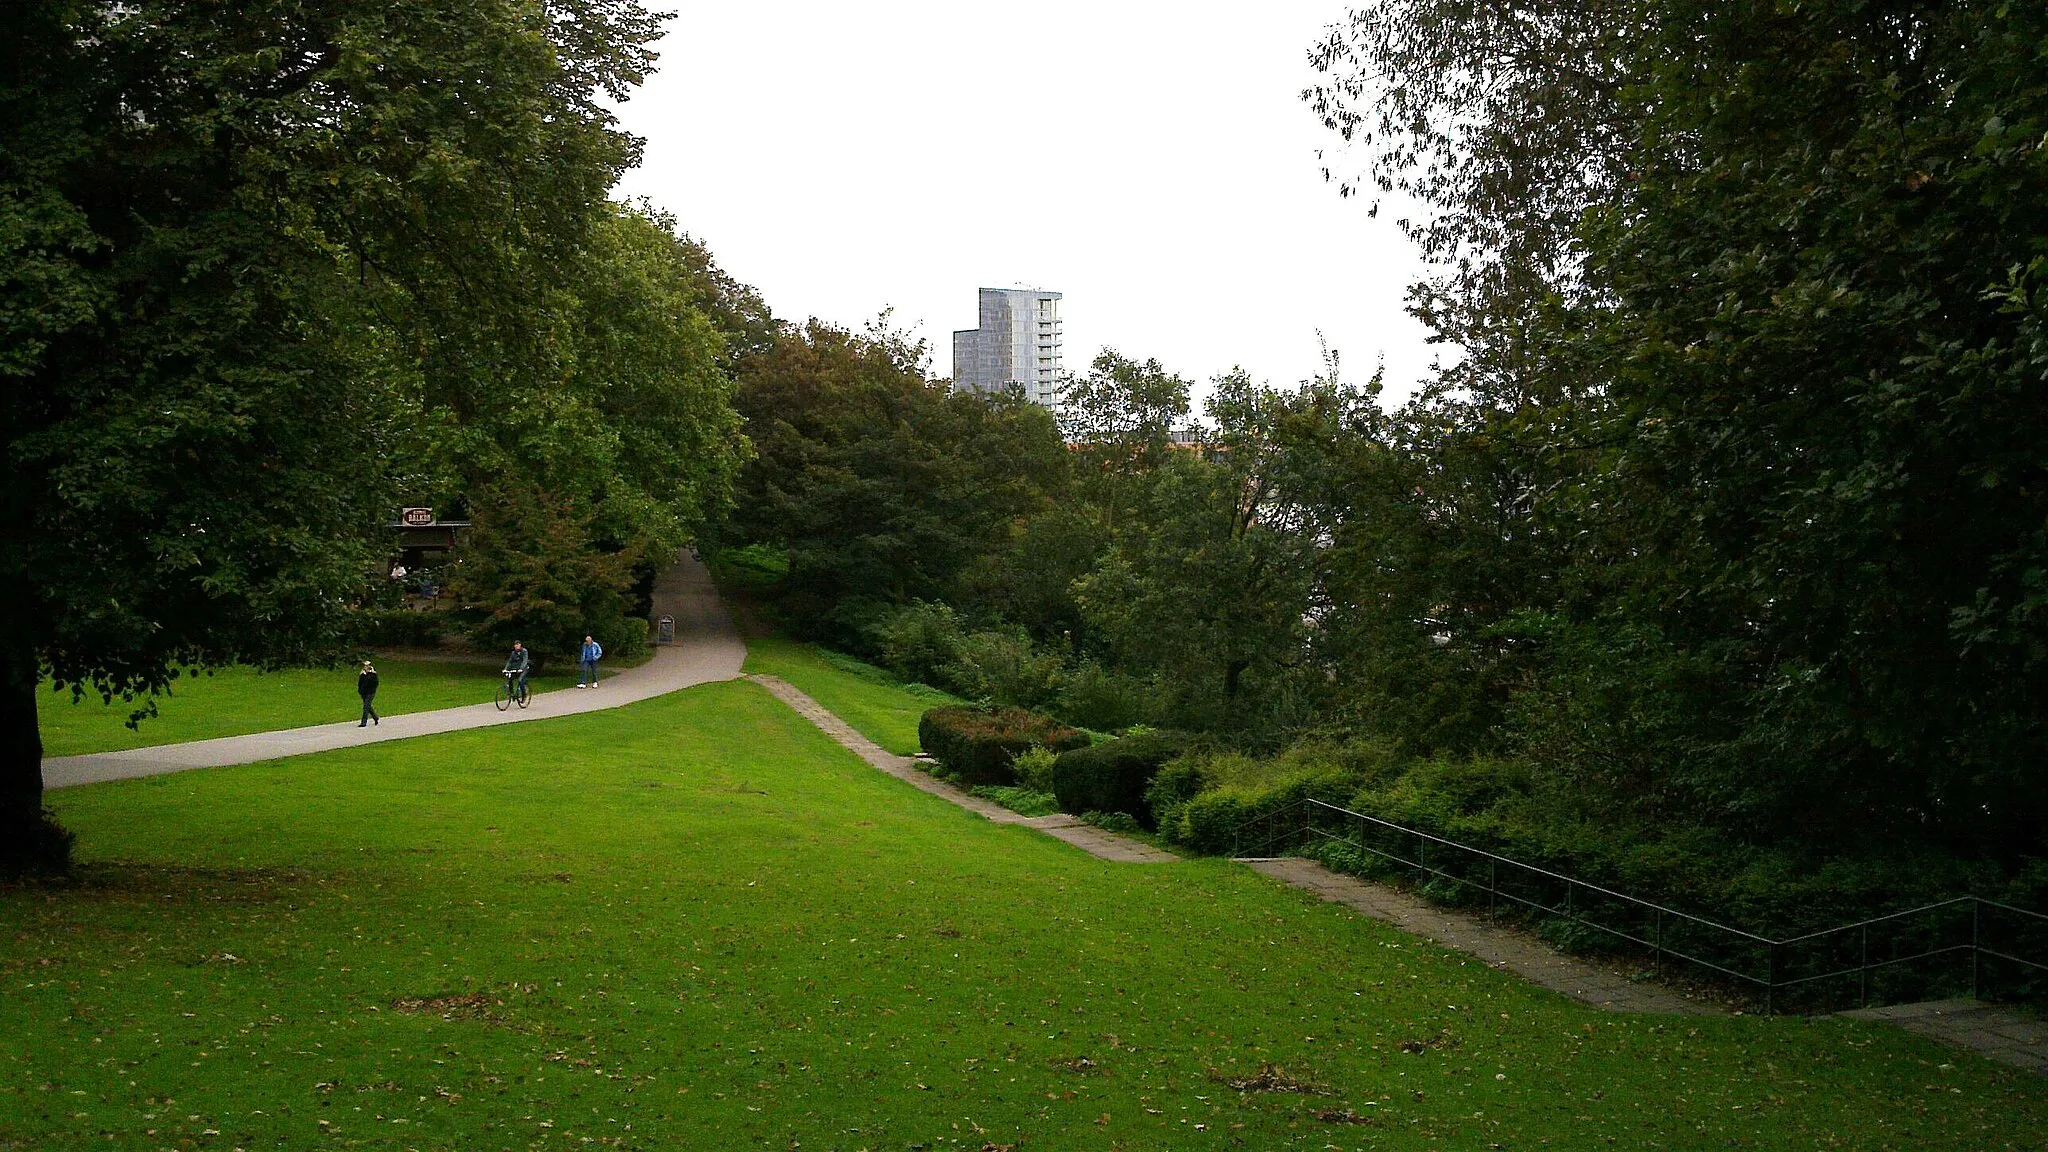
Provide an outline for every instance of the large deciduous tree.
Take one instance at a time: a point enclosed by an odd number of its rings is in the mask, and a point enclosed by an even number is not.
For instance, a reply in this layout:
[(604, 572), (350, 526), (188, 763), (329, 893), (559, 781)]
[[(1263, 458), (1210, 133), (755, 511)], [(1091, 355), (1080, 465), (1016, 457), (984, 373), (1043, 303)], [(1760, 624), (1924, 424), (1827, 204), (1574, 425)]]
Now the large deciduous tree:
[[(714, 501), (731, 439), (719, 389), (707, 380), (670, 390), (677, 333), (715, 354), (701, 326), (590, 290), (594, 262), (635, 273), (671, 257), (643, 225), (604, 206), (604, 195), (637, 152), (600, 101), (624, 96), (649, 67), (656, 21), (632, 0), (269, 0), (227, 5), (181, 0), (57, 0), (13, 8), (0, 49), (0, 407), (8, 479), (0, 511), (0, 852), (29, 855), (42, 824), (35, 692), (40, 675), (112, 695), (160, 690), (181, 665), (232, 660), (279, 661), (318, 652), (380, 550), (377, 536), (398, 494), (450, 460), (605, 457), (640, 494), (614, 503), (635, 527), (675, 539), (690, 502)], [(592, 437), (557, 424), (544, 452), (519, 437), (533, 417), (600, 393), (576, 413), (624, 425)], [(707, 470), (676, 465), (699, 451), (715, 461)]]
[(1473, 622), (1505, 643), (1523, 699), (1503, 713), (1512, 743), (1598, 798), (1662, 814), (1681, 812), (1756, 835), (1937, 834), (2011, 855), (2048, 841), (2048, 639), (2041, 572), (2048, 569), (2048, 359), (2042, 337), (2048, 270), (2048, 14), (2039, 6), (1980, 3), (1703, 3), (1681, 0), (1488, 5), (1381, 0), (1334, 29), (1316, 56), (1328, 79), (1308, 95), (1322, 117), (1366, 151), (1362, 181), (1421, 202), (1415, 230), (1446, 271), (1417, 292), (1418, 310), (1467, 354), (1441, 380), (1442, 461), (1465, 460), (1467, 476), (1521, 475), (1499, 501), (1504, 539), (1520, 536), (1533, 579), (1506, 580)]
[(924, 346), (881, 327), (854, 333), (816, 321), (783, 330), (769, 350), (742, 362), (735, 401), (757, 455), (741, 472), (728, 538), (786, 548), (789, 562), (787, 607), (800, 624), (845, 640), (872, 606), (953, 597), (970, 562), (1005, 543), (1022, 518), (1044, 509), (1067, 464), (1050, 414), (1013, 395), (958, 394), (923, 374)]

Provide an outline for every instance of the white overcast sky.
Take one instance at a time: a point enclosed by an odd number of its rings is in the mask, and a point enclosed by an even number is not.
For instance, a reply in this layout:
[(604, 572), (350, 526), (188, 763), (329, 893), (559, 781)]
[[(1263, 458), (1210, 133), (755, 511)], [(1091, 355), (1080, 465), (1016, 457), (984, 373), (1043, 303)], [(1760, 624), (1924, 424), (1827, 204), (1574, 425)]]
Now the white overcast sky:
[(931, 344), (935, 374), (950, 375), (950, 331), (976, 325), (976, 287), (1036, 286), (1063, 292), (1067, 368), (1081, 373), (1101, 346), (1149, 358), (1199, 382), (1238, 365), (1275, 384), (1291, 384), (1319, 370), (1318, 329), (1341, 354), (1345, 377), (1361, 383), (1384, 357), (1390, 400), (1405, 394), (1438, 352), (1402, 308), (1405, 288), (1425, 270), (1385, 210), (1375, 219), (1323, 181), (1317, 149), (1335, 145), (1297, 96), (1314, 79), (1305, 54), (1325, 26), (1343, 18), (1342, 0), (1269, 0), (1254, 4), (1037, 1), (1016, 4), (673, 1), (658, 74), (621, 110), (624, 127), (646, 139), (645, 163), (618, 190), (670, 209), (732, 275), (757, 287), (778, 316), (857, 327), (883, 310)]

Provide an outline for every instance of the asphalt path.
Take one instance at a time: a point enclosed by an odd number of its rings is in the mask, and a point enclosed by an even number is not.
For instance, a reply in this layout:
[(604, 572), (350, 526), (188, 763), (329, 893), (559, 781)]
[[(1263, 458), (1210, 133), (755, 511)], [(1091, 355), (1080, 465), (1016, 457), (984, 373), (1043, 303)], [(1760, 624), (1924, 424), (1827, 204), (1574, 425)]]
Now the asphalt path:
[(389, 716), (376, 726), (360, 727), (353, 721), (119, 751), (43, 759), (42, 770), (46, 789), (261, 761), (427, 735), (600, 711), (699, 684), (739, 678), (746, 648), (702, 564), (686, 556), (656, 583), (653, 594), (654, 615), (675, 617), (676, 641), (658, 645), (650, 661), (606, 677), (596, 689), (563, 689), (532, 695), (529, 708), (500, 711), (490, 702), (442, 710)]

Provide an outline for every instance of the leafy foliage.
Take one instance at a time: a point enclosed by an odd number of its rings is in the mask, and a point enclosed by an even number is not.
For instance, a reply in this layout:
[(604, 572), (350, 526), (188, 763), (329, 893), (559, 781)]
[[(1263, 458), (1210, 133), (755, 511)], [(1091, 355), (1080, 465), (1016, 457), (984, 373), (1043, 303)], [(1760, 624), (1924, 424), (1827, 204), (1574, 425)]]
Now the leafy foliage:
[(1162, 765), (1186, 749), (1187, 737), (1177, 732), (1151, 731), (1060, 753), (1053, 766), (1052, 789), (1063, 810), (1077, 815), (1095, 812), (1118, 812), (1147, 824), (1152, 816), (1145, 801), (1146, 791)]
[[(1317, 45), (1309, 105), (1350, 151), (1330, 161), (1339, 185), (1412, 205), (1409, 232), (1438, 267), (1411, 303), (1449, 352), (1431, 380), (1397, 412), (1335, 370), (1287, 388), (1236, 371), (1213, 380), (1199, 434), (1186, 436), (1190, 384), (1159, 363), (1107, 351), (1069, 390), (1063, 450), (1034, 472), (1031, 495), (965, 468), (932, 504), (952, 531), (922, 527), (873, 487), (880, 468), (761, 466), (764, 491), (802, 473), (816, 529), (756, 521), (739, 534), (816, 566), (792, 605), (815, 630), (963, 692), (1109, 728), (1147, 721), (1215, 734), (1268, 765), (1324, 741), (1363, 741), (1402, 763), (1447, 819), (1499, 818), (1566, 844), (1595, 826), (1662, 843), (1697, 834), (1724, 861), (1754, 850), (1787, 870), (1900, 842), (2016, 874), (2048, 848), (2048, 448), (2048, 293), (2048, 75), (2039, 67), (2048, 21), (2039, 5), (1704, 4), (1691, 0), (1493, 5), (1369, 0)], [(1281, 777), (1229, 780), (1172, 774), (1164, 808), (1200, 838), (1298, 788)], [(879, 434), (820, 425), (806, 459), (843, 459)], [(821, 406), (851, 405), (862, 388), (806, 368)], [(1456, 796), (1495, 768), (1517, 787)]]
[(878, 328), (860, 335), (814, 321), (803, 327), (785, 329), (769, 350), (744, 362), (735, 401), (757, 454), (742, 474), (726, 539), (739, 543), (774, 541), (788, 552), (783, 607), (806, 630), (852, 644), (874, 605), (943, 598), (972, 559), (1006, 537), (1015, 519), (1045, 507), (1047, 488), (1065, 464), (1049, 415), (1017, 398), (956, 394), (922, 376), (923, 346)]
[(632, 0), (416, 0), (387, 4), (152, 0), (114, 5), (61, 0), (13, 12), (0, 57), (0, 405), (9, 470), (0, 523), (0, 821), (25, 828), (40, 808), (33, 688), (42, 671), (107, 696), (161, 690), (177, 666), (234, 661), (297, 662), (320, 657), (344, 637), (346, 613), (388, 546), (386, 521), (403, 498), (525, 484), (590, 508), (593, 532), (619, 546), (677, 546), (721, 503), (739, 456), (716, 329), (698, 311), (706, 265), (664, 222), (604, 202), (638, 148), (609, 111), (651, 67), (657, 19)]
[(948, 706), (927, 710), (919, 721), (919, 739), (923, 748), (942, 768), (969, 785), (1014, 785), (1018, 780), (1011, 761), (1037, 747), (1059, 752), (1088, 746), (1088, 735), (1018, 707), (992, 710)]
[(541, 661), (571, 659), (586, 634), (594, 635), (612, 655), (630, 655), (646, 648), (646, 620), (630, 617), (623, 590), (631, 581), (632, 555), (598, 548), (591, 532), (592, 514), (572, 498), (551, 494), (530, 483), (491, 491), (487, 500), (480, 502), (449, 592), (462, 601), (488, 606), (472, 635), (487, 648), (508, 650), (514, 641), (522, 642)]

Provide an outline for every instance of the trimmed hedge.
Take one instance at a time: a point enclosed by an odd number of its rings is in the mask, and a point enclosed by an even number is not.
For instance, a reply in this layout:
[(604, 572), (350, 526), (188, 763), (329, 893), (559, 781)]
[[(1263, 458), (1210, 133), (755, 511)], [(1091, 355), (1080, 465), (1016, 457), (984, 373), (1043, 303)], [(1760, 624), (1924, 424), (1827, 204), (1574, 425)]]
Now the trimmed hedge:
[(1087, 747), (1089, 740), (1084, 733), (1023, 709), (1007, 708), (992, 711), (951, 705), (925, 711), (919, 722), (920, 744), (938, 763), (968, 786), (1004, 786), (1016, 783), (1011, 763), (1017, 755), (1038, 744), (1059, 753)]
[(1269, 845), (1264, 842), (1262, 828), (1245, 826), (1308, 798), (1345, 806), (1358, 784), (1355, 776), (1338, 770), (1310, 771), (1299, 776), (1263, 787), (1224, 787), (1199, 793), (1175, 807), (1160, 828), (1167, 840), (1205, 854), (1234, 855), (1248, 852), (1262, 855), (1291, 850), (1292, 842)]
[(1146, 790), (1163, 764), (1185, 752), (1190, 739), (1182, 733), (1160, 731), (1131, 736), (1061, 754), (1055, 761), (1053, 772), (1054, 793), (1063, 811), (1077, 815), (1092, 812), (1123, 812), (1149, 828), (1153, 826), (1153, 815), (1146, 802)]

